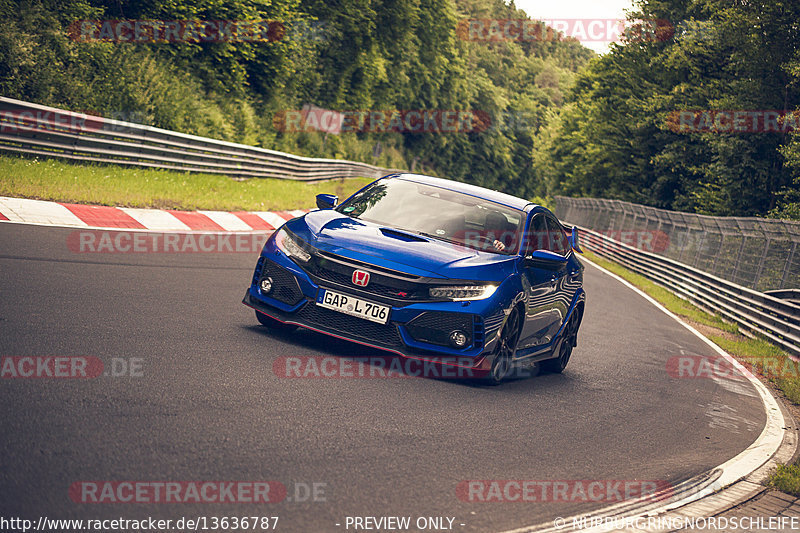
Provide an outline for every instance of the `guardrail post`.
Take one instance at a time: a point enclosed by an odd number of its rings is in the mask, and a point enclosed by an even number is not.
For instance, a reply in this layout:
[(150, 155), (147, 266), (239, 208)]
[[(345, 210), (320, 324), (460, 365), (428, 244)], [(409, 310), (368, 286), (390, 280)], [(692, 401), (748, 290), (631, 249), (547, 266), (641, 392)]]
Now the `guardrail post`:
[(741, 261), (744, 248), (748, 238), (746, 235), (742, 235), (742, 241), (738, 252), (736, 261), (734, 267), (734, 269), (731, 275), (732, 281), (735, 282), (738, 272)]
[(701, 223), (702, 231), (700, 240), (697, 246), (697, 248), (692, 266), (697, 266), (698, 264), (700, 253), (704, 243), (707, 232), (706, 227)]
[(714, 222), (717, 227), (717, 231), (719, 236), (719, 244), (717, 248), (714, 252), (714, 258), (713, 263), (711, 267), (711, 273), (717, 275), (717, 264), (719, 257), (720, 257), (726, 234), (718, 219), (714, 219)]
[(786, 284), (791, 265), (792, 265), (797, 246), (797, 242), (793, 242), (792, 247), (785, 265), (780, 284), (779, 289), (784, 289)]
[[(681, 214), (681, 222), (685, 230), (684, 233), (684, 237), (681, 242), (680, 251), (677, 260), (682, 262), (683, 255), (688, 245), (689, 237), (690, 232), (688, 223), (686, 221), (685, 215)], [(672, 228), (677, 229), (677, 227), (674, 223)]]
[(84, 127), (79, 127), (74, 133), (74, 137), (72, 141), (71, 147), (72, 148), (68, 150), (70, 155), (75, 155), (76, 153), (80, 153), (80, 148), (84, 138), (86, 134)]
[(769, 247), (771, 242), (770, 238), (766, 236), (766, 241), (762, 255), (752, 283), (752, 288), (756, 291), (757, 284), (761, 276)]

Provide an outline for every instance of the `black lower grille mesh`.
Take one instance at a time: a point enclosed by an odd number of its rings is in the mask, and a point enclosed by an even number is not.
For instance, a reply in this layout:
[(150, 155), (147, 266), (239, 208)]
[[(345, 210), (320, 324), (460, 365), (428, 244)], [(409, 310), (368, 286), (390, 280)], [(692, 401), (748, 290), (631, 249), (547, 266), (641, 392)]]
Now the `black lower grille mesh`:
[(317, 306), (312, 302), (308, 302), (298, 313), (298, 317), (309, 324), (319, 326), (323, 331), (341, 334), (346, 337), (356, 339), (383, 347), (402, 348), (403, 346), (397, 327), (391, 323), (379, 324)]
[(284, 303), (290, 305), (296, 305), (303, 297), (295, 276), (285, 269), (270, 261), (266, 261), (262, 268), (260, 279), (268, 277), (272, 278), (273, 282), (273, 289), (266, 295)]
[(409, 333), (415, 340), (445, 346), (449, 346), (449, 334), (455, 330), (459, 330), (465, 333), (469, 337), (468, 346), (472, 343), (474, 337), (473, 332), (473, 315), (461, 313), (437, 312), (425, 312), (407, 324), (406, 328)]

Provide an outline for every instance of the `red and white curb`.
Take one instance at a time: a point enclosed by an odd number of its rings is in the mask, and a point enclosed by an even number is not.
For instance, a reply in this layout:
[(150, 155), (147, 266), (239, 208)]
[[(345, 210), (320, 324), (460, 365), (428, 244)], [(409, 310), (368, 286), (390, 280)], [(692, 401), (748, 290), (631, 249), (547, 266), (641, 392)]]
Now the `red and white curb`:
[(239, 211), (235, 212), (213, 211), (183, 211), (86, 205), (7, 197), (0, 197), (0, 221), (29, 224), (92, 229), (124, 229), (146, 231), (173, 232), (234, 232), (241, 233), (273, 231), (292, 218), (305, 214), (309, 210), (276, 211)]

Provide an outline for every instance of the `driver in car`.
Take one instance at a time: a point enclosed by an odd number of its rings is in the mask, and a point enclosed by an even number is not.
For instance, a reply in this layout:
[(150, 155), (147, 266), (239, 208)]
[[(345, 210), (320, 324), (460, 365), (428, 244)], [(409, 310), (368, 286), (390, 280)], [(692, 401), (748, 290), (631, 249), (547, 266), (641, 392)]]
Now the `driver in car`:
[(504, 237), (507, 230), (507, 221), (505, 216), (497, 212), (488, 212), (484, 224), (484, 229), (486, 237), (492, 240), (493, 247), (498, 251), (505, 251), (507, 245), (499, 239)]
[(453, 239), (467, 244), (478, 249), (485, 249), (490, 242), (495, 251), (502, 252), (507, 249), (507, 245), (501, 239), (508, 237), (508, 224), (505, 216), (500, 213), (492, 211), (486, 214), (483, 230), (478, 231), (466, 229), (466, 223), (463, 215), (447, 220), (443, 228), (436, 231)]

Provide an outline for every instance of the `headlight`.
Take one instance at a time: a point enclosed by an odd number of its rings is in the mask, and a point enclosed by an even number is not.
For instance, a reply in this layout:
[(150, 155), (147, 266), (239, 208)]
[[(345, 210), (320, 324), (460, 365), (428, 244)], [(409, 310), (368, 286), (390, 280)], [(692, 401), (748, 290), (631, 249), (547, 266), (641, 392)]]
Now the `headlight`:
[(304, 263), (308, 262), (312, 256), (300, 245), (300, 241), (285, 229), (281, 228), (275, 236), (275, 245), (287, 256), (298, 260)]
[(495, 291), (498, 286), (492, 285), (470, 285), (466, 286), (447, 286), (433, 287), (429, 288), (429, 297), (435, 299), (443, 299), (456, 301), (471, 300), (478, 300), (490, 297)]

